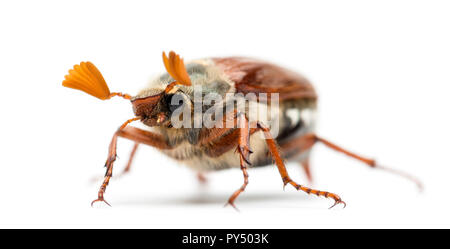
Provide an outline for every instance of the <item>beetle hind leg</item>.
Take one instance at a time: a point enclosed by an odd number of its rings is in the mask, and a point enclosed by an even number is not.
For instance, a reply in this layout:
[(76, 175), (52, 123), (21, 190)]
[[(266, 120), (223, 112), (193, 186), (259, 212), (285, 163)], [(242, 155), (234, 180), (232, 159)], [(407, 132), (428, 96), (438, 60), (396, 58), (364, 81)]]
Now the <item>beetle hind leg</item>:
[(281, 145), (281, 149), (285, 154), (302, 153), (310, 149), (319, 142), (331, 149), (338, 152), (342, 153), (363, 163), (372, 168), (386, 171), (396, 175), (407, 179), (415, 183), (420, 190), (422, 190), (423, 186), (420, 180), (413, 176), (405, 172), (390, 168), (384, 167), (378, 164), (375, 160), (364, 157), (343, 148), (323, 138), (318, 136), (313, 133), (309, 133)]

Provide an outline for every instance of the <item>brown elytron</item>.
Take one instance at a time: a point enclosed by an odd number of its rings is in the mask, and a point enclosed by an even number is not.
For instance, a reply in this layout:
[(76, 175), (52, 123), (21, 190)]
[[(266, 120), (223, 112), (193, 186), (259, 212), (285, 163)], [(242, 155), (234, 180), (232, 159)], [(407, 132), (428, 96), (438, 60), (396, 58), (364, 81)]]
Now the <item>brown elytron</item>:
[[(125, 138), (135, 142), (128, 164), (122, 174), (128, 172), (139, 143), (151, 146), (198, 172), (199, 178), (204, 180), (202, 173), (210, 171), (232, 168), (241, 168), (244, 180), (243, 185), (231, 195), (227, 203), (234, 207), (235, 200), (245, 189), (248, 184), (249, 168), (270, 165), (274, 162), (285, 186), (289, 184), (305, 193), (320, 196), (334, 200), (333, 207), (338, 204), (346, 205), (338, 195), (327, 191), (316, 190), (297, 183), (289, 176), (284, 159), (296, 161), (302, 165), (309, 180), (312, 180), (309, 163), (309, 154), (312, 147), (319, 142), (332, 149), (362, 162), (372, 168), (382, 169), (410, 179), (421, 188), (421, 183), (415, 178), (403, 172), (379, 166), (374, 160), (360, 156), (314, 134), (314, 120), (306, 115), (315, 111), (317, 99), (316, 93), (311, 83), (299, 74), (269, 63), (247, 58), (238, 57), (203, 59), (186, 64), (176, 53), (170, 52), (168, 56), (163, 52), (163, 61), (167, 72), (153, 81), (150, 86), (134, 96), (117, 92), (111, 93), (100, 71), (91, 62), (83, 62), (73, 68), (65, 78), (63, 86), (77, 89), (103, 100), (118, 96), (130, 100), (136, 117), (130, 119), (123, 123), (115, 133), (109, 146), (105, 177), (98, 193), (98, 198), (91, 203), (101, 201), (105, 203), (104, 194), (113, 174), (113, 165), (116, 159), (117, 142), (119, 137)], [(201, 87), (201, 96), (213, 93), (223, 98), (223, 105), (214, 106), (215, 110), (224, 110), (228, 103), (225, 97), (228, 94), (257, 94), (256, 101), (259, 107), (268, 107), (272, 102), (272, 97), (278, 94), (280, 103), (278, 109), (280, 114), (278, 118), (280, 130), (275, 138), (271, 133), (271, 128), (262, 121), (249, 119), (249, 113), (256, 110), (248, 108), (227, 110), (221, 119), (217, 120), (214, 127), (200, 126), (175, 127), (171, 115), (181, 108), (188, 108), (186, 114), (196, 120), (193, 89), (197, 86)], [(131, 122), (139, 120), (153, 131), (143, 130), (129, 125)], [(181, 107), (174, 101), (176, 95), (188, 103)], [(204, 105), (200, 110), (205, 114), (206, 109)], [(230, 122), (232, 126), (226, 126)]]

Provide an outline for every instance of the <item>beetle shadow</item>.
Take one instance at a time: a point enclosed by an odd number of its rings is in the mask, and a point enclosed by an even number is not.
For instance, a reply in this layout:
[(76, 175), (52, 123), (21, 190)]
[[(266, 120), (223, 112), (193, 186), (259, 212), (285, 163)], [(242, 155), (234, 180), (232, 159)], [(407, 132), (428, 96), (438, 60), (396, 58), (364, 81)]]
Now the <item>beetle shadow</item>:
[[(181, 205), (190, 205), (194, 206), (201, 205), (209, 205), (211, 204), (224, 205), (232, 193), (228, 194), (195, 193), (182, 197), (177, 196), (173, 197), (161, 197), (161, 196), (150, 198), (148, 196), (140, 198), (135, 197), (133, 198), (123, 199), (119, 202), (115, 203), (123, 206), (136, 205), (161, 206), (174, 205), (172, 206)], [(310, 199), (308, 196), (295, 193), (242, 193), (236, 201), (236, 204), (243, 203), (262, 203), (270, 201), (299, 201)]]

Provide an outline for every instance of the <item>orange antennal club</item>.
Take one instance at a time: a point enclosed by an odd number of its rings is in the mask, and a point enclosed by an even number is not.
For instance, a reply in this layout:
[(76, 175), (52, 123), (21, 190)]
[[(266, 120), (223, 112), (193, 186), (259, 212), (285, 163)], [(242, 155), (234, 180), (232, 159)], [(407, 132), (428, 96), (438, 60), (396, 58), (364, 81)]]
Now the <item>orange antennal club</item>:
[(177, 83), (176, 83), (172, 85), (178, 84), (187, 86), (191, 86), (192, 84), (189, 75), (186, 70), (183, 59), (181, 59), (179, 55), (172, 51), (169, 52), (169, 57), (166, 56), (165, 52), (163, 52), (163, 61), (166, 69), (169, 74), (172, 78), (174, 78)]
[(117, 92), (113, 92), (111, 93), (105, 80), (100, 72), (94, 64), (88, 61), (89, 62), (81, 62), (80, 64), (74, 65), (73, 69), (69, 70), (69, 74), (65, 75), (65, 79), (62, 83), (63, 86), (70, 88), (79, 90), (102, 100), (109, 99), (114, 96), (118, 96), (122, 97), (126, 99), (131, 99), (130, 95)]

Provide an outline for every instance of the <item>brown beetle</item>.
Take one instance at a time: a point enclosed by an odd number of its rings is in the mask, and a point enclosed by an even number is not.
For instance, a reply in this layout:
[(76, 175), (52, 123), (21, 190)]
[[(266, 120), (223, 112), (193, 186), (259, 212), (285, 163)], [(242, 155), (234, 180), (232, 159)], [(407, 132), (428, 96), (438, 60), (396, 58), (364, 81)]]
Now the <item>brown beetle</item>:
[[(108, 204), (104, 199), (104, 194), (113, 172), (113, 164), (116, 159), (116, 146), (118, 137), (126, 138), (135, 142), (128, 164), (124, 172), (128, 171), (135, 152), (139, 144), (145, 144), (156, 148), (165, 154), (190, 167), (199, 173), (223, 169), (240, 167), (244, 177), (244, 184), (231, 195), (227, 203), (235, 207), (234, 202), (240, 193), (244, 191), (248, 183), (248, 168), (269, 165), (274, 161), (282, 178), (284, 186), (288, 184), (309, 194), (331, 198), (335, 201), (332, 207), (340, 203), (346, 204), (338, 195), (330, 192), (312, 189), (294, 182), (289, 176), (283, 158), (300, 162), (311, 181), (309, 166), (309, 152), (314, 145), (319, 142), (336, 151), (341, 152), (364, 163), (370, 167), (389, 171), (411, 179), (421, 187), (421, 183), (413, 177), (401, 172), (379, 166), (375, 161), (350, 152), (314, 134), (314, 114), (317, 103), (317, 94), (308, 80), (296, 73), (269, 63), (253, 59), (237, 57), (203, 59), (194, 61), (185, 65), (182, 59), (174, 52), (170, 52), (168, 57), (163, 52), (163, 61), (167, 72), (153, 80), (148, 88), (144, 89), (133, 97), (127, 94), (110, 92), (106, 83), (98, 69), (91, 62), (83, 62), (76, 66), (64, 77), (63, 86), (80, 90), (103, 100), (116, 96), (120, 96), (131, 101), (136, 117), (126, 121), (115, 133), (110, 144), (108, 157), (106, 163), (106, 175), (98, 194), (98, 198), (91, 203), (102, 201)], [(179, 110), (188, 110), (180, 116), (186, 117), (193, 116), (189, 124), (195, 122), (195, 87), (201, 87), (200, 95), (213, 94), (220, 97), (223, 101), (209, 109), (224, 111), (220, 119), (215, 120), (215, 126), (174, 127), (172, 116)], [(267, 126), (260, 120), (248, 119), (254, 111), (246, 105), (240, 110), (233, 104), (231, 109), (225, 107), (231, 106), (225, 96), (239, 94), (255, 94), (256, 98), (251, 99), (259, 108), (268, 106), (272, 100), (272, 95), (277, 97), (278, 104), (277, 109), (278, 135), (274, 137)], [(147, 126), (151, 127), (151, 131), (128, 126), (130, 122), (139, 120)], [(201, 102), (199, 110), (203, 115), (206, 111), (205, 104)], [(181, 108), (175, 98), (183, 100), (183, 107)], [(233, 126), (222, 126), (226, 122), (231, 122)], [(261, 133), (265, 136), (256, 136)]]

